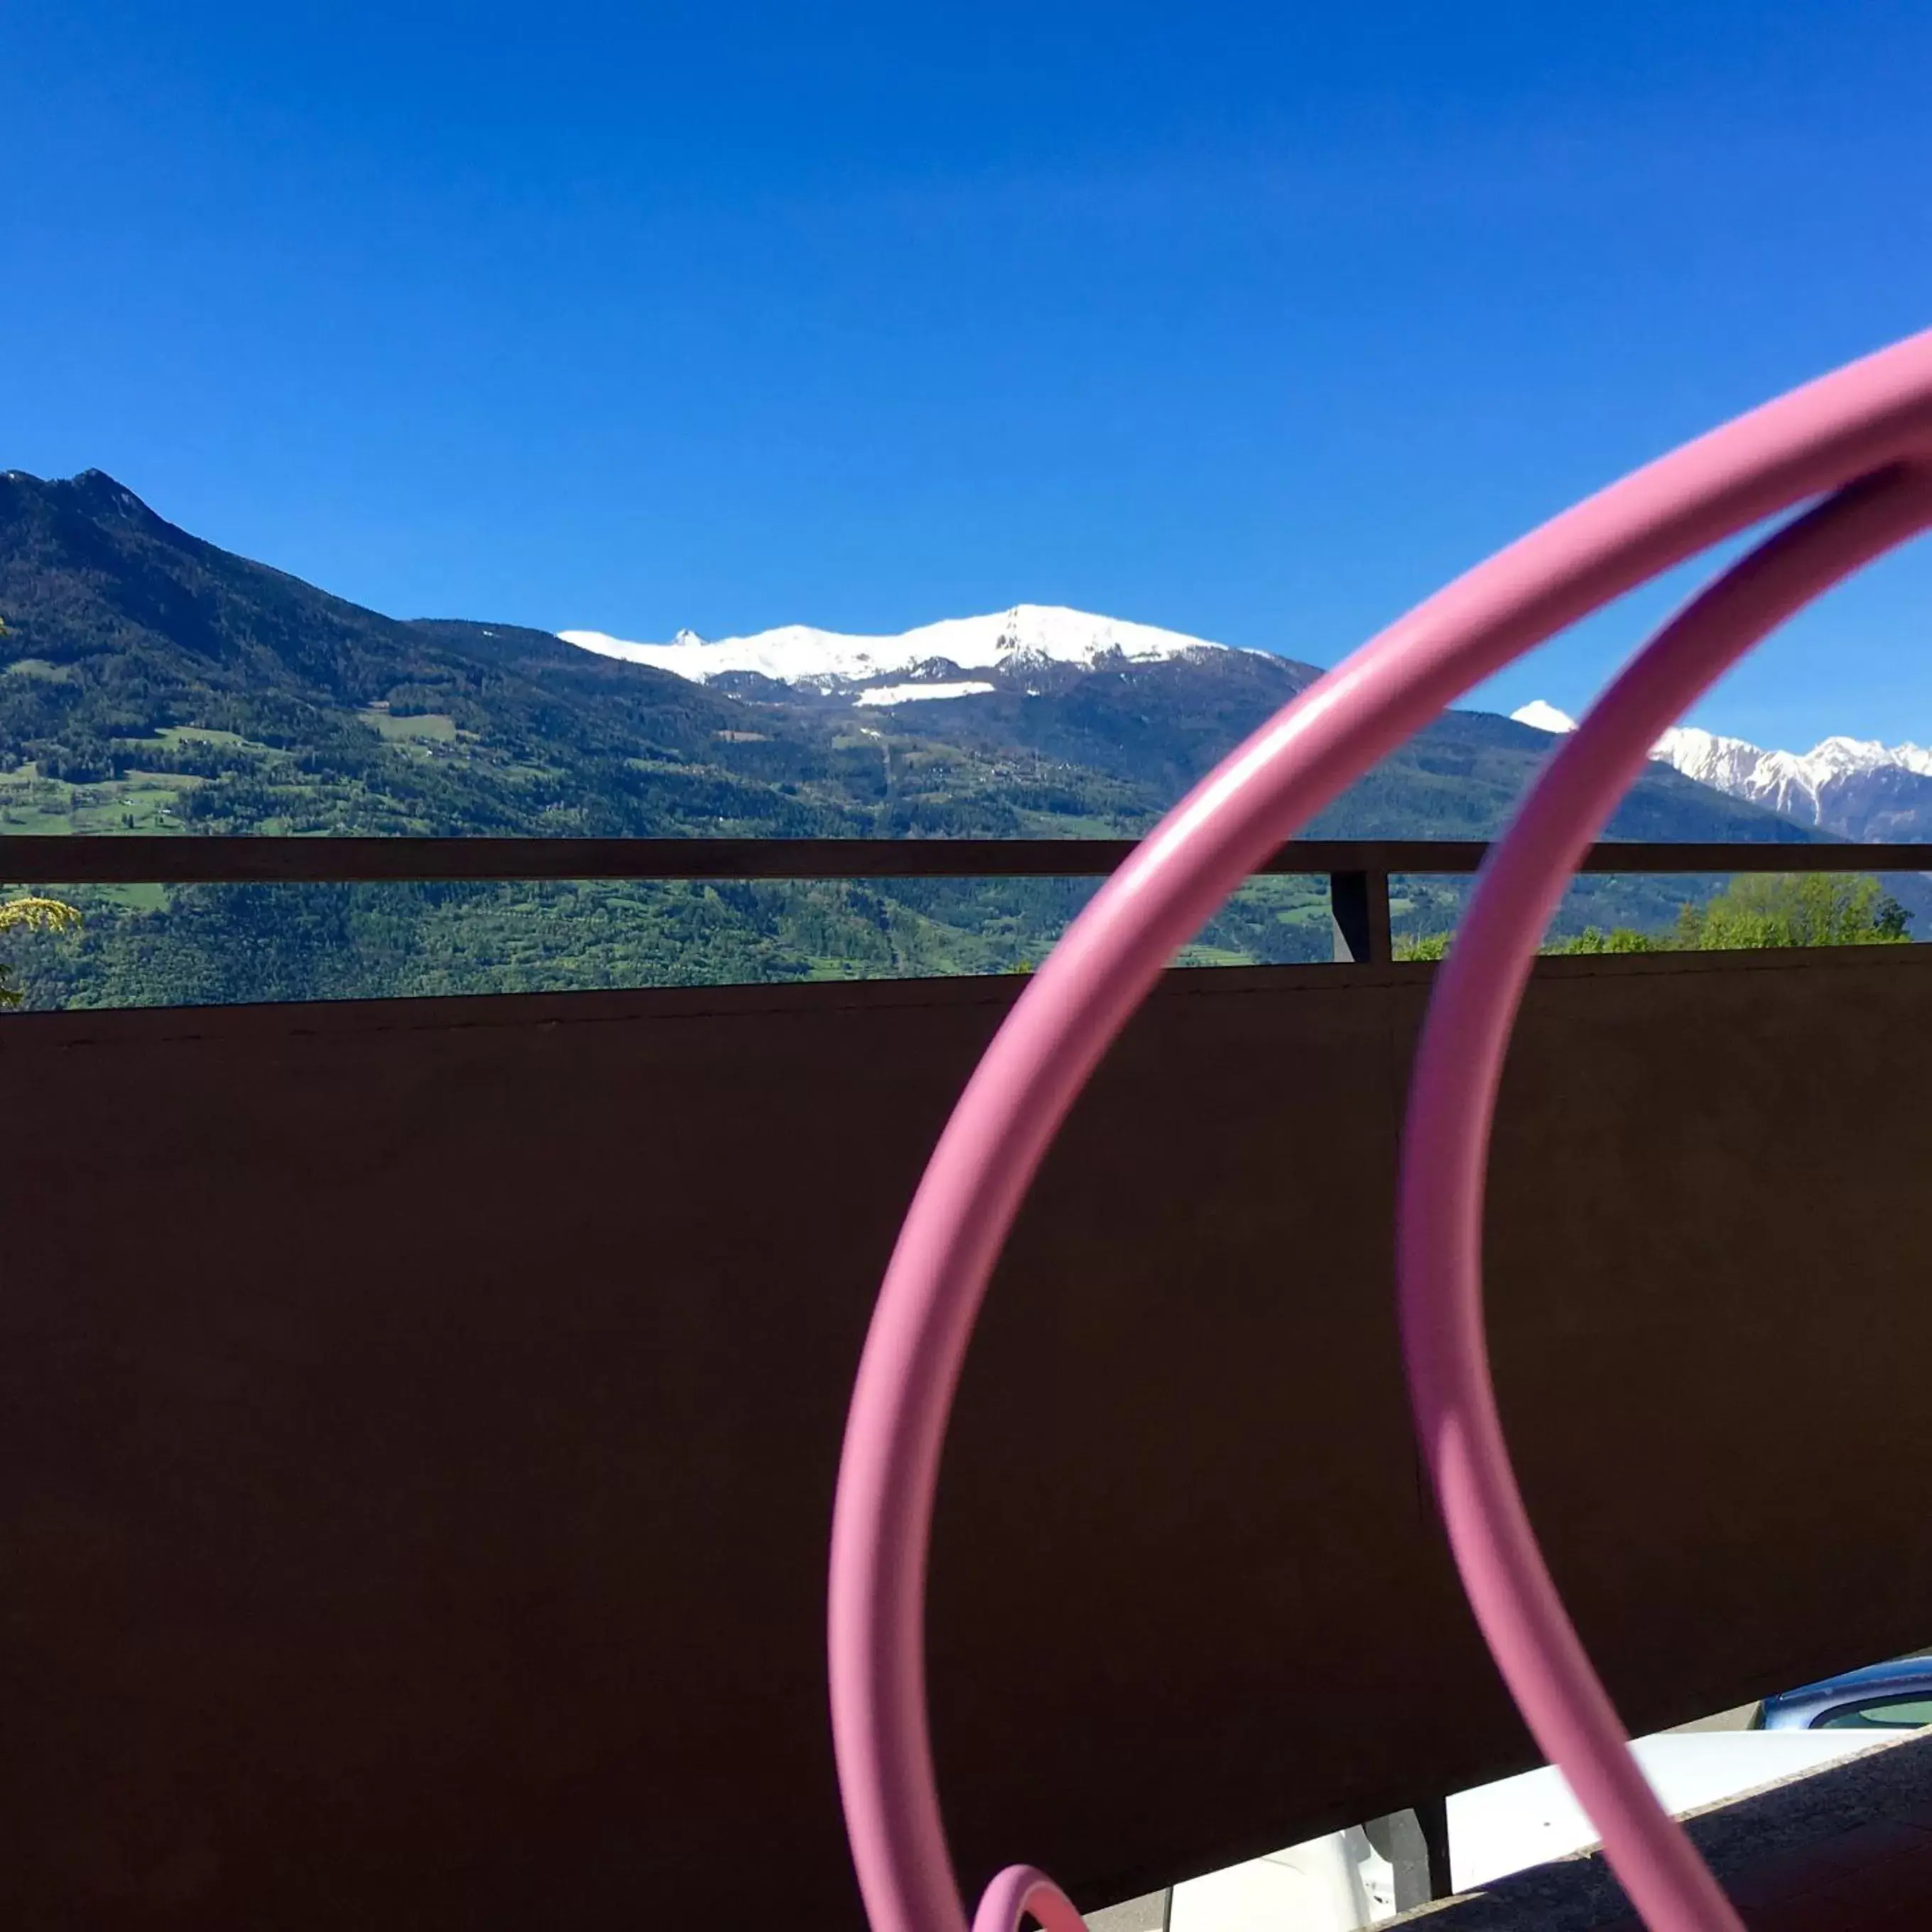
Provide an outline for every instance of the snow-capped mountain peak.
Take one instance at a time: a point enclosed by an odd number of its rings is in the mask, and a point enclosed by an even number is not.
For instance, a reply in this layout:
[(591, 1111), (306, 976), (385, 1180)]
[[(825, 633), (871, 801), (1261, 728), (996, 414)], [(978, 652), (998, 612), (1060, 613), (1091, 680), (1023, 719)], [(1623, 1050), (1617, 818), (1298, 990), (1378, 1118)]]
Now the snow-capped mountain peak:
[(1932, 776), (1932, 751), (1908, 742), (1890, 748), (1876, 740), (1862, 740), (1837, 735), (1821, 741), (1806, 758), (1809, 764), (1839, 772), (1870, 772), (1889, 765), (1925, 776)]
[(1091, 668), (1112, 662), (1148, 662), (1229, 648), (1196, 637), (1059, 607), (1020, 604), (999, 614), (940, 621), (893, 635), (859, 636), (792, 625), (743, 637), (706, 641), (686, 629), (668, 644), (636, 643), (594, 631), (570, 630), (557, 634), (566, 642), (591, 651), (650, 665), (700, 682), (729, 674), (750, 674), (789, 684), (854, 689), (915, 676), (918, 682), (895, 684), (895, 701), (904, 701), (928, 685), (932, 695), (962, 695), (959, 671), (1023, 669), (1030, 664), (1062, 664)]
[(1576, 730), (1576, 721), (1560, 709), (1539, 698), (1518, 708), (1510, 715), (1513, 721), (1538, 730), (1555, 734), (1564, 734)]
[(1760, 797), (1775, 789), (1815, 794), (1816, 777), (1803, 758), (1787, 752), (1768, 752), (1747, 741), (1712, 733), (1698, 728), (1679, 726), (1666, 730), (1653, 748), (1652, 757), (1701, 782), (1736, 796)]

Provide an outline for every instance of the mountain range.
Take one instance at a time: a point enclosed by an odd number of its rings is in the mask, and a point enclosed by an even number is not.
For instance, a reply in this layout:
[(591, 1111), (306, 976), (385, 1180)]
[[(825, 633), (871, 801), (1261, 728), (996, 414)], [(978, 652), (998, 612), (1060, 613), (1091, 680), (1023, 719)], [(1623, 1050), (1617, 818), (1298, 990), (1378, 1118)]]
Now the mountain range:
[[(1862, 842), (1908, 842), (1932, 838), (1932, 751), (1910, 742), (1892, 746), (1841, 736), (1826, 737), (1804, 754), (1762, 748), (1748, 741), (1688, 726), (1665, 731), (1652, 752), (1653, 758), (1702, 784), (1842, 838)], [(1574, 729), (1574, 720), (1540, 699), (1511, 714), (1516, 721), (1546, 732), (1562, 733)]]
[[(54, 481), (8, 471), (0, 488), (0, 832), (818, 836), (1115, 836), (1138, 832), (1248, 733), (1319, 674), (1312, 664), (1082, 613), (1034, 605), (865, 639), (798, 627), (710, 644), (686, 634), (661, 645), (466, 620), (388, 618), (194, 537), (98, 470)], [(22, 940), (18, 960), (34, 1003), (242, 998), (1008, 969), (1036, 958), (1092, 887), (1088, 881), (968, 881), (811, 884), (76, 890), (89, 916), (80, 941)], [(1547, 748), (1547, 734), (1499, 716), (1457, 710), (1437, 720), (1309, 827), (1317, 836), (1478, 836), (1495, 832)], [(1613, 827), (1623, 837), (1804, 842), (1821, 832), (1660, 765), (1635, 787)], [(1319, 880), (1259, 880), (1216, 919), (1189, 957), (1228, 962), (1325, 957), (1330, 938)], [(1665, 925), (1696, 881), (1590, 880), (1577, 889), (1565, 920)], [(1454, 916), (1455, 886), (1414, 880), (1398, 892), (1399, 923), (1438, 928)]]

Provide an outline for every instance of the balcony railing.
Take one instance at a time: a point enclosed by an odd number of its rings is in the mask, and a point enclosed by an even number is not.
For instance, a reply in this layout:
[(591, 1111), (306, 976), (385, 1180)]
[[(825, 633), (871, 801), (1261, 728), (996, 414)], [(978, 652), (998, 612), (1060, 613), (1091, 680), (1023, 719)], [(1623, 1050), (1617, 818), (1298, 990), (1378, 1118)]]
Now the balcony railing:
[[(0, 1918), (130, 1932), (683, 1921), (845, 1932), (862, 1922), (840, 1826), (825, 1714), (824, 1543), (844, 1406), (876, 1286), (927, 1150), (1019, 982), (991, 978), (21, 1014), (0, 1029), (9, 1222), (0, 1305), (0, 1543), (7, 1550)], [(1536, 1758), (1463, 1608), (1413, 1456), (1400, 1381), (1388, 1226), (1420, 974), (1314, 967), (1169, 976), (1075, 1109), (1002, 1264), (964, 1379), (933, 1545), (928, 1656), (949, 1827), (969, 1887), (1018, 1852), (1098, 1905), (1528, 1767)], [(1500, 1104), (1485, 1264), (1499, 1389), (1538, 1526), (1628, 1720), (1646, 1732), (1925, 1642), (1932, 1579), (1923, 1371), (1932, 1343), (1917, 1199), (1932, 1157), (1932, 946), (1546, 960), (1530, 986)], [(7, 870), (63, 879), (846, 875), (1105, 867), (1118, 846), (13, 840)], [(1921, 869), (1921, 848), (1608, 846), (1602, 870)], [(1288, 873), (1466, 871), (1481, 848), (1300, 842), (1274, 862)]]
[[(617, 880), (734, 880), (1099, 878), (1112, 872), (1134, 847), (1130, 839), (782, 839), (685, 838), (58, 837), (22, 835), (0, 840), (0, 864), (11, 879), (79, 884), (400, 883)], [(1388, 880), (1394, 875), (1470, 875), (1479, 870), (1490, 848), (1481, 841), (1306, 839), (1284, 842), (1256, 875), (1325, 876), (1329, 881), (1337, 961), (1377, 963), (1391, 957)], [(1589, 848), (1579, 874), (1634, 875), (1932, 872), (1932, 844), (1605, 842)]]

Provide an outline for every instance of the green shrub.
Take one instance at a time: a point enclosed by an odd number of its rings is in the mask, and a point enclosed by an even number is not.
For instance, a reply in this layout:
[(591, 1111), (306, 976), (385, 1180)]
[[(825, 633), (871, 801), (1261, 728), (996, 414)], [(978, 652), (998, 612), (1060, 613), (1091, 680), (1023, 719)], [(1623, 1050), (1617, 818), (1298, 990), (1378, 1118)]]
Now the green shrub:
[[(1622, 927), (1604, 932), (1593, 926), (1568, 938), (1546, 941), (1540, 950), (1544, 955), (1568, 956), (1904, 943), (1911, 915), (1870, 875), (1809, 874), (1747, 875), (1703, 904), (1683, 907), (1675, 934), (1666, 938)], [(1394, 956), (1398, 960), (1438, 961), (1446, 956), (1453, 934), (1438, 933), (1400, 936), (1394, 941)]]

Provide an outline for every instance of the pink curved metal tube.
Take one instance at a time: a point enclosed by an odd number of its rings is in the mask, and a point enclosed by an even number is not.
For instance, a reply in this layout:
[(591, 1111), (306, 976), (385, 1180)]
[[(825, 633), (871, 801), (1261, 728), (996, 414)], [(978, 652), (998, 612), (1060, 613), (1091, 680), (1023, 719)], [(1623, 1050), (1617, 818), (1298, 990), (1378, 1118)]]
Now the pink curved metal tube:
[(1270, 850), (1461, 692), (1568, 622), (1760, 518), (1932, 446), (1932, 332), (1850, 365), (1712, 432), (1577, 506), (1460, 578), (1371, 641), (1254, 734), (1176, 806), (1097, 894), (1022, 994), (962, 1095), (916, 1193), (880, 1292), (849, 1410), (832, 1526), (827, 1628), (833, 1736), (848, 1832), (874, 1932), (966, 1932), (940, 1822), (925, 1708), (922, 1612), (932, 1508), (941, 1445), (968, 1339), (995, 1259), (1041, 1157), (1095, 1064), (1171, 957)]
[(1854, 484), (1779, 531), (1694, 600), (1622, 672), (1540, 776), (1486, 867), (1434, 991), (1411, 1085), (1398, 1220), (1403, 1340), (1417, 1427), (1466, 1590), (1501, 1671), (1544, 1754), (1562, 1768), (1601, 1835), (1610, 1864), (1652, 1932), (1739, 1932), (1739, 1921), (1688, 1839), (1654, 1796), (1626, 1748), (1626, 1732), (1584, 1654), (1543, 1562), (1509, 1463), (1489, 1373), (1480, 1308), (1480, 1230), (1491, 1123), (1508, 1040), (1539, 940), (1584, 850), (1603, 829), (1660, 735), (1713, 680), (1778, 624), (1841, 578), (1932, 523), (1932, 470), (1899, 466)]
[(1050, 1879), (1033, 1867), (1012, 1866), (1000, 1871), (987, 1886), (974, 1916), (972, 1932), (1016, 1932), (1024, 1916), (1031, 1914), (1046, 1932), (1086, 1932), (1082, 1916)]

